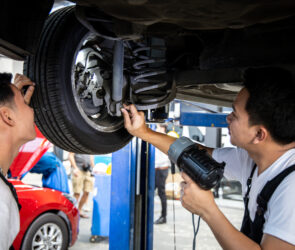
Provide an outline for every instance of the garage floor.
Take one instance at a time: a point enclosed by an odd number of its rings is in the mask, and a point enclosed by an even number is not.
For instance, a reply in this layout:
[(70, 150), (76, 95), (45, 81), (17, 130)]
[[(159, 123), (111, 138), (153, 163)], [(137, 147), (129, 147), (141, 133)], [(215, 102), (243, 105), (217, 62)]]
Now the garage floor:
[[(175, 218), (176, 240), (176, 249), (181, 250), (191, 250), (192, 248), (193, 231), (192, 224), (192, 217), (190, 213), (183, 209), (179, 201), (174, 201), (175, 209)], [(154, 250), (174, 250), (173, 223), (173, 201), (168, 199), (168, 213), (167, 224), (154, 226)], [(78, 239), (74, 245), (70, 250), (109, 250), (109, 245), (107, 240), (99, 243), (90, 243), (92, 220), (90, 217), (89, 219), (80, 219), (80, 231)], [(217, 203), (228, 219), (232, 222), (235, 227), (240, 228), (244, 211), (243, 201), (223, 199), (216, 199)], [(199, 232), (197, 236), (196, 245), (196, 250), (220, 250), (221, 248), (218, 244), (209, 228), (205, 223), (201, 221)], [(29, 174), (23, 179), (27, 183), (38, 185), (42, 184), (40, 175), (33, 174)], [(155, 219), (159, 217), (161, 211), (161, 207), (159, 197), (156, 195), (155, 200), (154, 215)], [(91, 210), (86, 213), (91, 217), (92, 213), (92, 197), (90, 197), (89, 202), (86, 207)], [(195, 217), (195, 221), (197, 221), (197, 217)]]
[[(192, 225), (192, 218), (191, 214), (181, 207), (180, 201), (175, 201), (175, 211), (176, 243), (176, 249), (183, 250), (192, 250), (192, 244), (193, 234)], [(168, 220), (167, 224), (154, 226), (154, 250), (174, 250), (173, 227), (173, 212), (172, 200), (168, 200)], [(106, 241), (99, 243), (90, 243), (89, 240), (91, 232), (91, 219), (80, 219), (80, 232), (78, 240), (74, 246), (69, 249), (72, 250), (108, 250), (108, 242)], [(219, 204), (221, 209), (233, 224), (238, 228), (240, 227), (243, 215), (243, 203), (240, 201), (217, 199), (217, 203)], [(221, 249), (207, 225), (203, 222), (201, 222), (199, 234), (198, 233), (196, 244), (196, 249), (201, 250), (217, 250)], [(157, 195), (155, 198), (155, 219), (160, 215), (160, 201)], [(92, 212), (88, 212), (90, 216)], [(195, 218), (196, 222), (197, 218)]]

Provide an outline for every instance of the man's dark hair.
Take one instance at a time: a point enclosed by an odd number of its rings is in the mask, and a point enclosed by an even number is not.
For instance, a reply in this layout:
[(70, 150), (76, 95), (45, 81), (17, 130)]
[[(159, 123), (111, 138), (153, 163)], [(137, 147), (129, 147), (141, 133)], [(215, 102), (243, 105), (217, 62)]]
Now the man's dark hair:
[(246, 105), (246, 111), (248, 112), (250, 125), (264, 125), (272, 137), (276, 142), (284, 145), (295, 141), (295, 82), (292, 73), (288, 70), (276, 67), (268, 67), (266, 68), (251, 68), (245, 71), (244, 78), (244, 84), (250, 95)]
[(12, 74), (8, 73), (0, 73), (0, 105), (3, 105), (8, 103), (12, 101), (14, 97), (14, 93), (11, 87), (11, 84)]

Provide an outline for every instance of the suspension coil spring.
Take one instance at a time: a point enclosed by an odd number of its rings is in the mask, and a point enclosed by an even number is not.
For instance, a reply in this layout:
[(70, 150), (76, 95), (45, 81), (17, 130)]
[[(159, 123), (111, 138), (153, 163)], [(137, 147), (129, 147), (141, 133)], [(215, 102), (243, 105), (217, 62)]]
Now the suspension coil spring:
[[(133, 56), (136, 62), (132, 64), (133, 70), (133, 76), (131, 79), (131, 96), (135, 104), (142, 109), (154, 108), (165, 101), (168, 98), (171, 91), (166, 75), (167, 71), (165, 67), (165, 47), (161, 46), (154, 46), (148, 47), (143, 45), (133, 51)], [(152, 52), (157, 55), (155, 57), (151, 56)]]

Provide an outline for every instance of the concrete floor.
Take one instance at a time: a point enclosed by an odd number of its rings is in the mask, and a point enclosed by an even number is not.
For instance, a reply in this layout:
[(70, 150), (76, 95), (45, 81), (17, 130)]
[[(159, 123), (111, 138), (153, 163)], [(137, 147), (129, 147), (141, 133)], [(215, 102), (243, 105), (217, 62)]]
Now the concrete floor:
[[(170, 250), (175, 249), (188, 250), (192, 249), (193, 236), (192, 215), (184, 209), (182, 207), (179, 201), (174, 201), (175, 211), (175, 215), (176, 247), (174, 247), (173, 218), (173, 200), (168, 200), (168, 218), (167, 224), (154, 226), (154, 250)], [(91, 218), (89, 219), (80, 219), (80, 231), (78, 240), (70, 250), (108, 250), (108, 240), (98, 243), (90, 243), (89, 239), (91, 235)], [(216, 199), (216, 201), (219, 205), (221, 209), (230, 221), (238, 228), (240, 228), (243, 215), (243, 204), (241, 201), (237, 201), (220, 199)], [(209, 228), (205, 223), (201, 221), (199, 232), (196, 241), (196, 249), (201, 250), (217, 250), (221, 249)], [(159, 199), (156, 195), (155, 200), (155, 205), (154, 214), (155, 218), (159, 217), (161, 208)], [(91, 211), (87, 213), (91, 216)], [(195, 217), (195, 221), (197, 221), (197, 217)]]
[[(167, 211), (168, 209), (167, 224), (159, 225), (154, 225), (154, 243), (153, 241), (154, 250), (188, 250), (192, 249), (193, 236), (192, 217), (191, 213), (190, 213), (182, 207), (179, 201), (168, 200), (168, 204)], [(90, 243), (92, 220), (91, 218), (92, 212), (92, 199), (90, 199), (86, 207), (90, 210), (86, 213), (91, 217), (88, 219), (80, 219), (79, 232), (78, 240), (76, 242), (69, 250), (106, 250), (110, 248), (107, 240), (99, 243)], [(243, 202), (234, 200), (222, 199), (216, 199), (216, 201), (222, 211), (225, 215), (236, 228), (240, 228), (244, 210)], [(198, 235), (196, 241), (196, 250), (217, 250), (221, 249), (209, 228), (203, 221), (201, 221)], [(23, 181), (30, 184), (40, 185), (42, 184), (40, 175), (32, 174), (28, 174)], [(160, 216), (161, 208), (159, 197), (155, 195), (154, 218), (156, 219)], [(175, 213), (175, 229), (176, 245), (174, 245), (174, 236), (173, 207), (173, 203), (174, 201)], [(195, 216), (195, 221), (197, 221), (197, 216)]]

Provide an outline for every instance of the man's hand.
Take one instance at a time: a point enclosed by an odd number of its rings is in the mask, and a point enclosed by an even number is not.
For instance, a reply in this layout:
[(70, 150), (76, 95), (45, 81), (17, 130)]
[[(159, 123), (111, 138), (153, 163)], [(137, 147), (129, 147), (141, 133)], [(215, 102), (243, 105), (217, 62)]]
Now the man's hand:
[(128, 105), (124, 105), (124, 108), (121, 109), (124, 119), (124, 125), (128, 132), (132, 135), (137, 137), (142, 138), (144, 134), (148, 131), (148, 129), (145, 123), (145, 119), (144, 114), (143, 112), (138, 112), (136, 108), (132, 103), (131, 105), (127, 106)]
[(78, 168), (74, 168), (73, 173), (75, 177), (78, 177), (81, 173), (81, 172)]
[(182, 177), (184, 180), (181, 184), (181, 196), (180, 201), (181, 199), (182, 206), (191, 212), (200, 215), (203, 219), (203, 216), (206, 216), (210, 210), (211, 209), (217, 208), (216, 204), (215, 203), (213, 195), (211, 191), (204, 190), (199, 187), (186, 173), (182, 172)]
[[(16, 74), (14, 79), (14, 83), (13, 84), (23, 93), (24, 97), (24, 101), (28, 104), (29, 104), (35, 88), (35, 83), (31, 81), (28, 77), (25, 76), (20, 74)], [(24, 86), (29, 86), (25, 93), (24, 92), (23, 87), (26, 87)]]
[(142, 112), (138, 112), (135, 106), (133, 105), (124, 105), (124, 108), (121, 109), (124, 119), (124, 123), (125, 127), (130, 134), (134, 136), (138, 137), (147, 142), (150, 143), (166, 154), (167, 154), (170, 146), (176, 139), (165, 134), (156, 132), (152, 130), (146, 125), (145, 120), (144, 113)]

